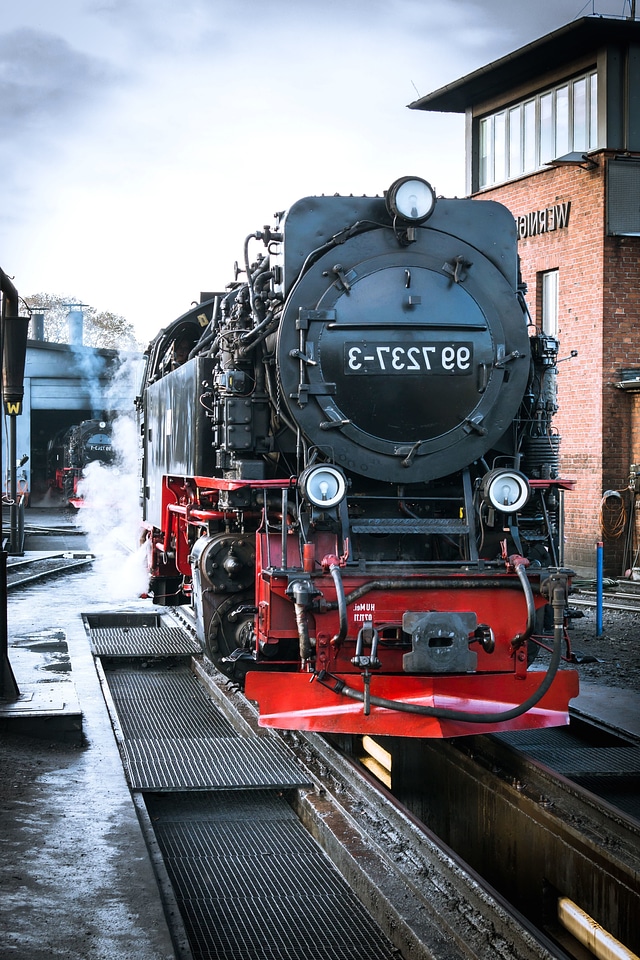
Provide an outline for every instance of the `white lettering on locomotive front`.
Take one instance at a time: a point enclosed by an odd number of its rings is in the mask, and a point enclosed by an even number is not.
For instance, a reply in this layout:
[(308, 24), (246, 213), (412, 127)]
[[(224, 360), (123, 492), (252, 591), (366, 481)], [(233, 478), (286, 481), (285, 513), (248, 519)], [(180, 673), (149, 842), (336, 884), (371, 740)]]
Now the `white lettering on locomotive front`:
[(375, 345), (345, 343), (345, 373), (350, 374), (402, 373), (407, 374), (442, 373), (465, 374), (472, 371), (473, 347), (471, 343), (456, 343), (452, 344), (438, 343), (430, 345), (414, 345), (379, 344)]
[(361, 603), (357, 603), (353, 605), (353, 622), (365, 622), (370, 620), (374, 620), (376, 607), (375, 603), (371, 602), (365, 602)]

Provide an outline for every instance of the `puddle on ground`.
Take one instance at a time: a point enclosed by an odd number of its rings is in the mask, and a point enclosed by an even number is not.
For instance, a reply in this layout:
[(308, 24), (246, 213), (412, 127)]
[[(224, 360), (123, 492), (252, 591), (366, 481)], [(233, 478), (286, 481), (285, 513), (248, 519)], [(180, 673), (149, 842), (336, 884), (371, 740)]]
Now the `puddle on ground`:
[[(11, 646), (40, 655), (40, 661), (35, 665), (37, 670), (56, 675), (69, 674), (72, 669), (65, 632), (57, 629), (12, 638)], [(39, 682), (51, 682), (55, 677), (44, 678)]]
[(55, 650), (58, 651), (62, 650), (67, 651), (66, 635), (63, 630), (52, 630), (42, 631), (38, 633), (12, 637), (11, 642), (13, 646), (26, 647), (35, 651)]

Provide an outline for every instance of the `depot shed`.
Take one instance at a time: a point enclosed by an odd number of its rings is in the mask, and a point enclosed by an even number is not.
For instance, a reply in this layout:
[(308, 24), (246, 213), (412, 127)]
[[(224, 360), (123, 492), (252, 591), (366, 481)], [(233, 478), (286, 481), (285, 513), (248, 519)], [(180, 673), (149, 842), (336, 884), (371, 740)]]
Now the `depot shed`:
[[(16, 444), (18, 461), (28, 458), (18, 469), (18, 492), (27, 492), (34, 500), (47, 493), (47, 451), (52, 440), (71, 426), (87, 419), (133, 415), (137, 371), (141, 369), (141, 355), (114, 350), (30, 340), (27, 344), (24, 380), (23, 413), (16, 418)], [(3, 444), (3, 492), (7, 493), (8, 479), (6, 444)]]

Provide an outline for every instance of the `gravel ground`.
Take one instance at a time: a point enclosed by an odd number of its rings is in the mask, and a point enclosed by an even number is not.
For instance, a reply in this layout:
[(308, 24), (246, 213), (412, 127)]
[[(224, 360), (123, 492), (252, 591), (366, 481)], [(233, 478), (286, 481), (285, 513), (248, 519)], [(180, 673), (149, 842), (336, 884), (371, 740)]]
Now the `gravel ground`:
[(603, 610), (603, 636), (597, 637), (595, 608), (573, 607), (570, 600), (570, 609), (582, 612), (584, 616), (570, 620), (569, 633), (572, 650), (581, 681), (640, 691), (640, 612), (617, 611)]

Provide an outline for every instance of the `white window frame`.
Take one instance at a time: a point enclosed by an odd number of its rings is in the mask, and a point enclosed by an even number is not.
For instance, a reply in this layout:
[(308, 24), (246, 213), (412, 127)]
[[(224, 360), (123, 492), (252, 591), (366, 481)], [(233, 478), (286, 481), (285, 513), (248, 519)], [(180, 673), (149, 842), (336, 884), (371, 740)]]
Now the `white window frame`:
[(542, 91), (536, 95), (481, 119), (478, 126), (479, 152), (478, 185), (480, 189), (511, 180), (539, 169), (558, 157), (573, 151), (583, 152), (597, 148), (597, 70), (589, 72)]
[(540, 277), (541, 301), (541, 324), (543, 333), (558, 339), (559, 335), (559, 269), (542, 272)]

